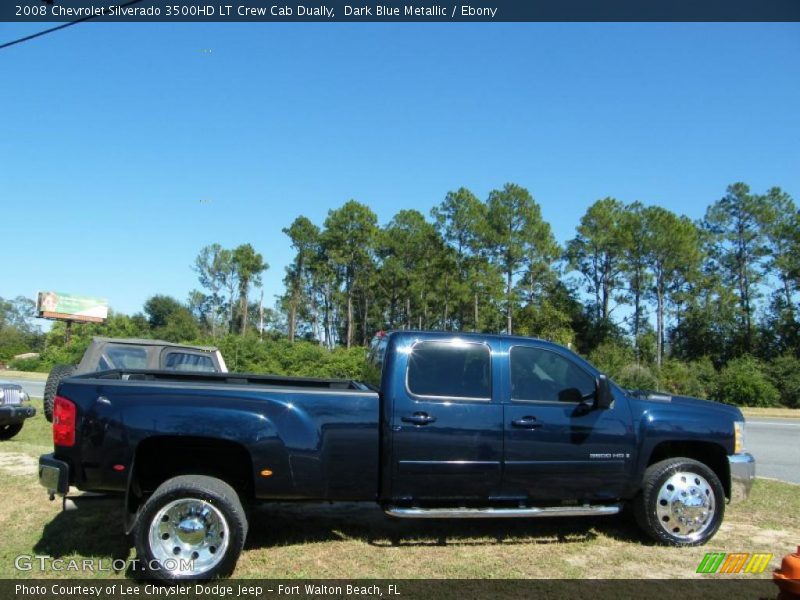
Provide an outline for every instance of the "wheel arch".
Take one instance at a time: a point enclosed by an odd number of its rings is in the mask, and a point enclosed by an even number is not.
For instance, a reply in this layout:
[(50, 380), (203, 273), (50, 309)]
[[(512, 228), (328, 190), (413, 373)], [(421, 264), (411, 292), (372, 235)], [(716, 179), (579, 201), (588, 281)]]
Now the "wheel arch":
[(139, 510), (144, 502), (161, 483), (179, 475), (204, 475), (217, 478), (230, 485), (237, 493), (244, 504), (254, 497), (254, 478), (252, 457), (246, 447), (240, 443), (226, 439), (198, 436), (161, 435), (147, 438), (137, 445), (132, 461), (125, 493), (125, 532), (130, 533), (135, 526)]
[(715, 473), (721, 482), (726, 498), (731, 499), (731, 489), (730, 466), (728, 461), (726, 449), (720, 444), (714, 442), (691, 440), (668, 440), (660, 442), (654, 446), (647, 460), (643, 465), (642, 474), (646, 468), (656, 463), (669, 458), (685, 457), (703, 463)]

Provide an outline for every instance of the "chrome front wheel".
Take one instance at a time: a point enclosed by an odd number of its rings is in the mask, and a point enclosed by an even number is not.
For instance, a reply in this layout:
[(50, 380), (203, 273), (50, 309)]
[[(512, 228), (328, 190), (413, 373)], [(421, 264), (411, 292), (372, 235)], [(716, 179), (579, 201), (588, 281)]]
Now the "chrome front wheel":
[(679, 471), (667, 479), (658, 491), (656, 509), (659, 524), (665, 532), (675, 537), (689, 541), (698, 540), (713, 522), (716, 508), (716, 500), (714, 492), (708, 481), (701, 475), (688, 471)]
[(706, 543), (719, 529), (724, 515), (725, 499), (724, 490), (718, 476), (709, 466), (693, 459), (682, 457), (674, 457), (652, 464), (645, 471), (640, 492), (634, 500), (634, 516), (644, 532), (660, 543), (679, 546), (694, 546)]

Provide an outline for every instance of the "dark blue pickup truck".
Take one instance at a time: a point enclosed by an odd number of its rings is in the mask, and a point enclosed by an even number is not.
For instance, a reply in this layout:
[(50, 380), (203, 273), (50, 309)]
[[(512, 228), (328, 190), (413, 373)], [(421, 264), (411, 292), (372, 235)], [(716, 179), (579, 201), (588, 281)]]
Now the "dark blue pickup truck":
[(718, 531), (727, 501), (747, 496), (755, 474), (754, 459), (743, 451), (744, 421), (738, 408), (690, 398), (625, 392), (567, 348), (539, 340), (511, 336), (403, 331), (377, 339), (370, 353), (381, 380), (379, 386), (353, 381), (251, 375), (115, 370), (67, 378), (60, 383), (54, 405), (54, 453), (40, 457), (39, 478), (51, 494), (66, 494), (70, 485), (86, 490), (124, 494), (127, 532), (133, 532), (139, 560), (153, 578), (207, 578), (232, 572), (247, 535), (247, 507), (257, 501), (375, 501), (391, 516), (402, 518), (476, 518), (611, 515), (628, 503), (642, 529), (658, 542), (679, 546), (704, 544)]

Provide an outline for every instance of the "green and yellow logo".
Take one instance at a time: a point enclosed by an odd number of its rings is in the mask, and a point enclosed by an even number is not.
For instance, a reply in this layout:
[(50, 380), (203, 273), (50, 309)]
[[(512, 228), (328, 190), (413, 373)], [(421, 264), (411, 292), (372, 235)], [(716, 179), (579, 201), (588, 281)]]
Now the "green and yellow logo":
[(697, 568), (696, 572), (705, 574), (716, 573), (728, 574), (745, 573), (758, 574), (764, 571), (772, 558), (774, 554), (758, 553), (729, 553), (719, 552), (717, 553), (707, 553), (701, 561)]

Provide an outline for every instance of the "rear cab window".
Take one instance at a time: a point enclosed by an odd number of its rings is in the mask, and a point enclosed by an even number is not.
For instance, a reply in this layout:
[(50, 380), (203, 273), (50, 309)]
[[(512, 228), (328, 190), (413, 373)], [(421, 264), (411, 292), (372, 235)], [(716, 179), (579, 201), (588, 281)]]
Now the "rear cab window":
[(491, 401), (491, 352), (487, 345), (479, 343), (469, 343), (458, 341), (424, 341), (414, 344), (409, 355), (406, 379), (407, 390), (411, 395), (431, 399), (441, 399), (445, 401), (453, 399)]

